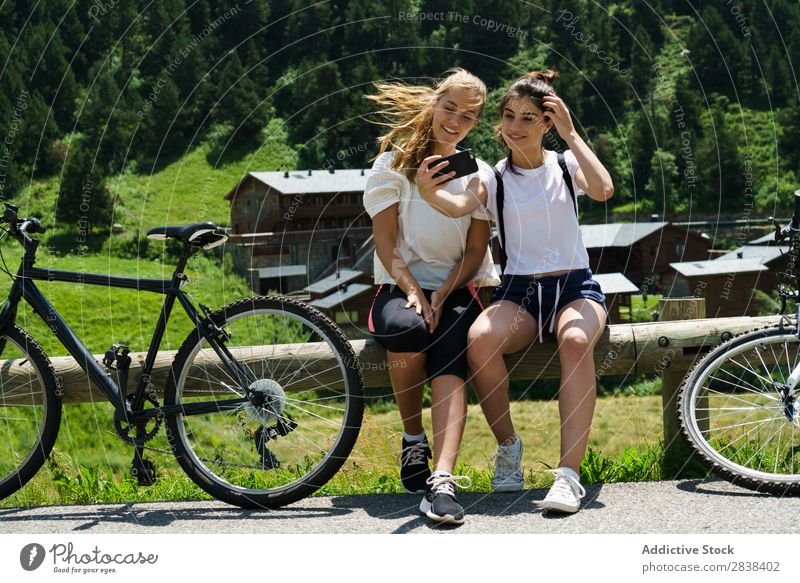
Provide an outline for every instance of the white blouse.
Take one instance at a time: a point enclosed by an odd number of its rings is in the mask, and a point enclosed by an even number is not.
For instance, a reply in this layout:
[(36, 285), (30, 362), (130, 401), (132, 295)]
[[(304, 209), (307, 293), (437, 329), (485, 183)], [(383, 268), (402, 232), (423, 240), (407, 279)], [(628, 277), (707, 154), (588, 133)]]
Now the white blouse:
[[(365, 209), (371, 218), (394, 204), (398, 204), (398, 238), (396, 250), (422, 288), (432, 290), (438, 289), (448, 278), (454, 267), (462, 260), (466, 247), (467, 233), (473, 218), (491, 222), (491, 214), (484, 208), (480, 208), (469, 215), (458, 218), (450, 218), (440, 213), (423, 200), (417, 187), (403, 173), (389, 168), (394, 152), (385, 152), (374, 161), (371, 174), (368, 178), (363, 198)], [(500, 281), (493, 263), (488, 245), (483, 263), (472, 282), (477, 286), (499, 285)], [(396, 283), (386, 270), (376, 252), (374, 258), (374, 284), (392, 284)], [(464, 191), (474, 174), (447, 182), (444, 190), (456, 194)], [(490, 167), (478, 159), (479, 169), (483, 167), (491, 173)]]
[[(506, 158), (495, 165), (503, 177), (504, 193), (504, 222), (506, 241), (502, 241), (507, 255), (506, 273), (526, 275), (565, 270), (589, 268), (589, 257), (583, 242), (574, 204), (557, 161), (557, 152), (547, 151), (543, 166), (531, 169), (516, 168), (517, 174), (506, 168)], [(493, 217), (497, 217), (496, 192), (496, 178), (491, 168), (487, 166), (479, 171), (481, 179), (488, 191), (487, 206)], [(573, 153), (567, 149), (564, 153), (566, 165), (571, 177), (576, 198), (585, 193), (578, 187), (575, 177), (579, 164)]]

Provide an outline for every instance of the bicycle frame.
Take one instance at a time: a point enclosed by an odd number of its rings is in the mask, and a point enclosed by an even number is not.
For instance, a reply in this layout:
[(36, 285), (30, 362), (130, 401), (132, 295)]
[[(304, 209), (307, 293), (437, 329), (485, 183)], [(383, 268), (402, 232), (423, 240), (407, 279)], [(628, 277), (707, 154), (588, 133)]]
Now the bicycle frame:
[[(800, 190), (795, 192), (795, 217), (787, 230), (781, 233), (780, 228), (776, 234), (776, 242), (780, 242), (781, 238), (788, 237), (790, 241), (789, 259), (790, 267), (787, 271), (787, 279), (789, 276), (789, 271), (794, 271), (794, 278), (795, 282), (800, 282), (800, 266), (798, 263), (798, 256), (800, 256), (800, 229), (795, 227), (800, 209)], [(786, 381), (790, 396), (798, 393), (798, 385), (800, 382), (800, 362), (792, 371)], [(800, 338), (800, 302), (796, 298), (795, 303), (796, 329), (795, 334)]]
[[(792, 371), (788, 378), (786, 380), (786, 384), (790, 391), (790, 396), (798, 392), (798, 383), (800, 383), (800, 362)], [(800, 336), (800, 302), (798, 302), (796, 306), (797, 328), (796, 333)]]
[[(26, 254), (22, 261), (9, 293), (7, 302), (0, 313), (0, 332), (15, 323), (19, 300), (24, 299), (47, 325), (94, 384), (99, 387), (108, 400), (132, 422), (141, 423), (159, 414), (181, 413), (185, 415), (201, 414), (236, 408), (249, 401), (246, 397), (205, 403), (193, 403), (170, 407), (154, 407), (143, 411), (143, 406), (150, 383), (150, 376), (174, 303), (176, 299), (231, 374), (238, 382), (246, 394), (249, 383), (255, 380), (246, 368), (239, 365), (223, 343), (218, 342), (216, 336), (223, 333), (209, 319), (202, 317), (185, 293), (180, 290), (180, 284), (188, 279), (183, 273), (189, 258), (197, 249), (186, 245), (171, 280), (143, 279), (58, 270), (33, 267), (33, 257)], [(129, 405), (121, 389), (110, 377), (35, 284), (34, 280), (85, 284), (160, 293), (166, 296), (136, 387)]]

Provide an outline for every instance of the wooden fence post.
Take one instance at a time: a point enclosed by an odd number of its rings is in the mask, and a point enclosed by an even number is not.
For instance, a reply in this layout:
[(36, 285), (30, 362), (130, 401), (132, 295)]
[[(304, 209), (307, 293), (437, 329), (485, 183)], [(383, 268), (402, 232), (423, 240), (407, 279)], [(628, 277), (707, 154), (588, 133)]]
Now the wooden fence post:
[[(674, 362), (675, 358), (669, 358), (662, 371), (662, 396), (664, 439), (664, 448), (663, 475), (664, 479), (674, 479), (688, 477), (696, 477), (698, 472), (705, 472), (681, 437), (677, 410), (679, 389), (688, 370)], [(664, 298), (659, 303), (659, 321), (702, 319), (706, 317), (705, 298), (690, 297), (688, 298)], [(671, 340), (665, 337), (664, 345)], [(682, 350), (679, 346), (674, 350)]]

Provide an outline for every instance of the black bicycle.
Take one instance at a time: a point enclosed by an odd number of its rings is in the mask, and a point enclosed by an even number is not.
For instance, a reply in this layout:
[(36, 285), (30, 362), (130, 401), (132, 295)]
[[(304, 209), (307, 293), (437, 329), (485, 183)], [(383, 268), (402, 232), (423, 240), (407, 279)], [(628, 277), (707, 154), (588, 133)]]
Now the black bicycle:
[(777, 287), (783, 315), (788, 300), (796, 303), (793, 316), (784, 316), (778, 325), (742, 334), (725, 342), (704, 356), (688, 374), (681, 388), (678, 410), (683, 436), (709, 469), (732, 482), (751, 489), (778, 494), (800, 494), (800, 294), (797, 283), (800, 279), (800, 189), (795, 194), (794, 214), (789, 227), (783, 230), (774, 219), (776, 244), (788, 243), (788, 265), (783, 282)]
[[(228, 239), (224, 229), (212, 223), (153, 228), (148, 233), (149, 239), (174, 239), (184, 244), (171, 280), (142, 279), (34, 268), (38, 240), (29, 235), (46, 232), (37, 217), (18, 219), (16, 207), (7, 203), (0, 224), (0, 239), (10, 234), (25, 249), (17, 274), (6, 271), (14, 280), (0, 315), (0, 499), (14, 493), (36, 474), (53, 448), (59, 429), (63, 395), (60, 380), (41, 345), (15, 323), (19, 301), (23, 298), (49, 327), (92, 382), (115, 407), (114, 430), (121, 439), (135, 447), (131, 471), (141, 485), (152, 484), (157, 472), (152, 461), (143, 455), (164, 423), (168, 446), (164, 453), (173, 453), (184, 470), (199, 487), (220, 500), (242, 507), (276, 507), (299, 500), (321, 487), (339, 470), (355, 444), (363, 415), (363, 385), (359, 363), (345, 335), (329, 318), (304, 303), (283, 297), (259, 296), (235, 301), (213, 312), (198, 301), (199, 310), (180, 287), (188, 281), (183, 272), (192, 254), (220, 245)], [(87, 284), (160, 293), (166, 297), (134, 391), (127, 391), (131, 360), (127, 346), (113, 345), (100, 364), (38, 289), (35, 280)], [(163, 386), (163, 403), (151, 375), (175, 299), (195, 325), (178, 350)]]

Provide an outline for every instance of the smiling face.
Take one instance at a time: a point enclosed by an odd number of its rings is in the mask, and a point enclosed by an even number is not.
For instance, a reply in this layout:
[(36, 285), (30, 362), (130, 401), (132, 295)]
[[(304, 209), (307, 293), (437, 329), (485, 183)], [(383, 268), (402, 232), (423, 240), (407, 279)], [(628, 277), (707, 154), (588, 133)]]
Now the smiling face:
[(432, 123), (433, 141), (441, 148), (449, 151), (454, 149), (456, 145), (466, 137), (470, 130), (475, 127), (480, 111), (480, 99), (469, 89), (461, 87), (451, 87), (438, 98), (434, 106), (434, 113)]
[(543, 137), (552, 126), (552, 121), (544, 117), (542, 109), (536, 106), (531, 98), (524, 97), (511, 97), (506, 102), (501, 113), (502, 117), (500, 127), (502, 137), (505, 143), (513, 153), (517, 153), (537, 151), (541, 146)]

